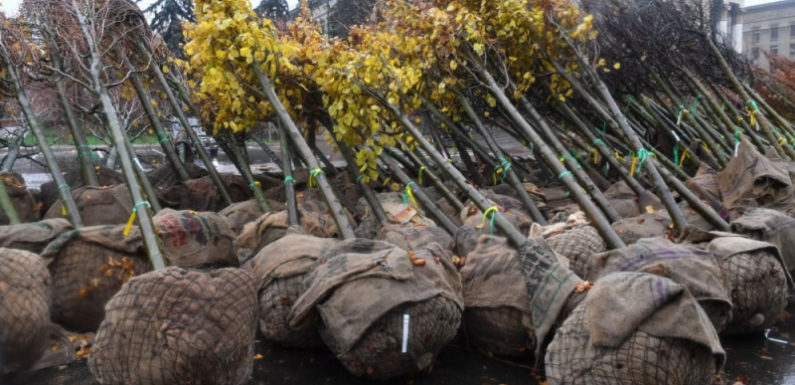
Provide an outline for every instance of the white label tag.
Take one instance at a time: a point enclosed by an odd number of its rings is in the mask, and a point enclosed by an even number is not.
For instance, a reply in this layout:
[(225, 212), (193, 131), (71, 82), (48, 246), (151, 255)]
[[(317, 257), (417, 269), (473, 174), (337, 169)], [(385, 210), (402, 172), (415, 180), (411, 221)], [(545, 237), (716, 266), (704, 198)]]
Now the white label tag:
[(408, 314), (404, 314), (403, 317), (402, 341), (401, 348), (401, 353), (407, 353), (409, 330), (410, 317)]

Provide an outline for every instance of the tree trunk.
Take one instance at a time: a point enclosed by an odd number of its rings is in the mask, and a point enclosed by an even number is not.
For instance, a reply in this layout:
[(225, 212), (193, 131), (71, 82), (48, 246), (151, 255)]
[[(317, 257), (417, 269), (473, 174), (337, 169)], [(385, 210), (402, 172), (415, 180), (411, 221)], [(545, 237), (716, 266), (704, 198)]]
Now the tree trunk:
[(282, 125), (278, 122), (280, 133), (280, 144), (281, 148), (285, 190), (285, 194), (288, 217), (288, 222), (291, 226), (298, 225), (298, 216), (295, 192), (295, 182), (292, 176), (291, 157), (286, 134), (281, 127)]
[[(163, 128), (155, 110), (151, 104), (150, 99), (144, 88), (142, 83), (137, 73), (132, 72), (130, 78), (138, 97), (152, 127), (155, 131), (159, 142), (171, 166), (177, 175), (180, 181), (186, 181), (191, 178), (182, 161), (179, 157), (171, 141), (169, 140), (168, 135)], [(125, 64), (130, 71), (134, 71), (133, 67), (126, 56), (122, 56)]]
[(259, 64), (256, 60), (251, 66), (258, 78), (262, 90), (273, 107), (282, 124), (283, 133), (287, 133), (292, 140), (296, 151), (301, 154), (307, 163), (310, 173), (315, 173), (314, 177), (337, 225), (340, 236), (344, 239), (356, 238), (354, 232), (347, 215), (338, 198), (335, 196), (327, 179), (314, 156), (310, 147), (306, 142), (276, 93), (272, 81), (259, 69)]
[(0, 179), (0, 207), (7, 217), (11, 225), (22, 223), (21, 222), (16, 209), (10, 197), (7, 189), (4, 182)]

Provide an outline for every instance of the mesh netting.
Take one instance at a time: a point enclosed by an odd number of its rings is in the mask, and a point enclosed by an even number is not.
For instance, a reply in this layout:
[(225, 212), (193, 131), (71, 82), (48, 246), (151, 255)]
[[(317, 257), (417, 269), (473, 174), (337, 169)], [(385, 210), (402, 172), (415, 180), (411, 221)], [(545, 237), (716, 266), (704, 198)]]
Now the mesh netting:
[(725, 275), (730, 282), (730, 289), (733, 306), (731, 311), (732, 317), (724, 333), (737, 334), (760, 332), (769, 327), (774, 323), (777, 316), (785, 309), (787, 302), (787, 285), (785, 273), (781, 265), (772, 253), (766, 249), (751, 252), (735, 254), (727, 258), (720, 259), (719, 263)]
[(0, 362), (2, 372), (14, 372), (28, 368), (41, 356), (45, 349), (50, 326), (49, 311), (51, 278), (43, 259), (37, 255), (23, 250), (0, 248), (0, 355), (5, 361)]
[(500, 356), (516, 356), (532, 352), (535, 347), (535, 336), (530, 315), (521, 312), (513, 307), (504, 306), (495, 308), (466, 308), (463, 315), (463, 325), (467, 333), (467, 337), (479, 348), (489, 353)]
[(238, 385), (248, 380), (253, 370), (253, 345), (257, 320), (256, 292), (253, 278), (244, 269), (228, 268), (205, 272), (170, 267), (131, 279), (108, 303), (106, 317), (96, 335), (89, 360), (89, 368), (101, 384), (138, 385), (195, 384)]
[[(421, 302), (405, 304), (393, 309), (372, 324), (357, 343), (349, 350), (336, 355), (344, 365), (353, 375), (375, 379), (387, 379), (416, 372), (430, 365), (433, 359), (443, 346), (453, 339), (461, 322), (461, 310), (455, 302), (441, 296), (437, 296)], [(329, 331), (320, 323), (319, 328), (320, 335), (333, 351), (336, 351), (334, 345), (334, 337), (329, 335)], [(404, 317), (407, 313), (409, 320), (406, 354), (402, 352)]]
[(259, 324), (261, 332), (266, 339), (278, 342), (285, 346), (301, 348), (311, 348), (323, 346), (315, 328), (314, 317), (308, 317), (295, 326), (288, 326), (287, 319), (293, 303), (306, 290), (305, 275), (298, 275), (290, 277), (273, 280), (269, 285), (261, 289), (259, 293), (259, 304), (261, 311), (261, 316)]
[[(148, 259), (143, 251), (133, 252), (122, 250), (111, 245), (113, 237), (108, 237), (106, 245), (78, 236), (71, 239), (54, 255), (48, 267), (53, 278), (52, 315), (54, 321), (73, 331), (84, 332), (96, 330), (103, 318), (105, 304), (132, 276), (151, 270)], [(97, 226), (80, 231), (96, 231)], [(120, 233), (123, 226), (116, 226), (115, 231)]]
[(548, 383), (552, 385), (657, 385), (661, 384), (678, 385), (706, 385), (712, 383), (715, 366), (714, 358), (707, 348), (686, 340), (667, 338), (659, 338), (638, 330), (633, 333), (616, 349), (592, 346), (585, 322), (585, 306), (581, 305), (575, 309), (559, 329), (548, 347), (545, 359), (545, 366)]
[(568, 230), (561, 234), (546, 239), (547, 244), (556, 252), (569, 259), (569, 268), (581, 277), (588, 277), (587, 271), (588, 261), (593, 254), (601, 252), (605, 250), (605, 243), (595, 228), (590, 226), (582, 226)]

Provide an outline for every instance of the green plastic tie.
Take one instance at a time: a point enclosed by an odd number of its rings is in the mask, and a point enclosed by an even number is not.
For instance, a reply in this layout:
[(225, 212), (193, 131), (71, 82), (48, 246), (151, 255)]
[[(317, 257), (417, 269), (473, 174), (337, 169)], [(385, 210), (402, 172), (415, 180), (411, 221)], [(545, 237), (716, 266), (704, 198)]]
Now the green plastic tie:
[(132, 210), (133, 212), (137, 212), (137, 207), (140, 206), (145, 205), (150, 208), (151, 208), (151, 204), (147, 201), (140, 201), (136, 203), (135, 203)]
[(286, 176), (284, 179), (284, 184), (291, 183), (295, 184), (295, 181), (293, 177), (291, 176)]
[(571, 171), (566, 170), (558, 175), (558, 179), (561, 180), (566, 176), (569, 175), (567, 176), (573, 177), (573, 175)]
[(642, 168), (643, 163), (647, 160), (649, 156), (653, 155), (653, 153), (644, 148), (642, 148), (637, 152), (638, 162), (636, 172), (640, 172)]
[(71, 187), (67, 184), (61, 184), (56, 187), (60, 190), (69, 190), (70, 188)]

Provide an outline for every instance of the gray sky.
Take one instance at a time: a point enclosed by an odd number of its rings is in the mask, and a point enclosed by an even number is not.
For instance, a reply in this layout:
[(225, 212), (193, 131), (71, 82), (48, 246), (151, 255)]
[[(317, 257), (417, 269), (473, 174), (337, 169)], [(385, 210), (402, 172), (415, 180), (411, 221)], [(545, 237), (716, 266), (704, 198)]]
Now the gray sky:
[[(0, 11), (6, 12), (6, 15), (12, 15), (17, 13), (17, 10), (22, 0), (0, 0)], [(776, 0), (745, 0), (745, 6), (750, 6), (768, 3), (778, 1)], [(296, 6), (298, 0), (288, 0), (288, 5), (289, 3), (291, 9)], [(146, 4), (150, 2), (150, 0), (146, 0), (141, 4), (142, 8)]]

